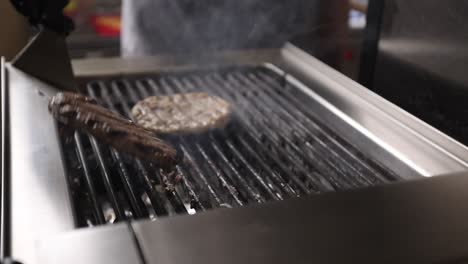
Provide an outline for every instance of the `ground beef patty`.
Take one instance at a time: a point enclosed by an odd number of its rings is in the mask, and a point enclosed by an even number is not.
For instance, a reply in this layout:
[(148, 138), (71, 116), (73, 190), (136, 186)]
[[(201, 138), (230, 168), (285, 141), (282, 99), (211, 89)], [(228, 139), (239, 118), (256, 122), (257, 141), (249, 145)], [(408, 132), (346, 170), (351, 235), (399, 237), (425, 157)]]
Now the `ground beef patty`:
[(175, 94), (167, 96), (154, 96), (146, 98), (135, 105), (132, 110), (132, 115), (136, 123), (146, 128), (161, 134), (180, 134), (201, 133), (214, 128), (221, 128), (225, 126), (229, 119), (231, 111), (230, 104), (221, 98), (200, 92), (201, 93), (187, 93)]

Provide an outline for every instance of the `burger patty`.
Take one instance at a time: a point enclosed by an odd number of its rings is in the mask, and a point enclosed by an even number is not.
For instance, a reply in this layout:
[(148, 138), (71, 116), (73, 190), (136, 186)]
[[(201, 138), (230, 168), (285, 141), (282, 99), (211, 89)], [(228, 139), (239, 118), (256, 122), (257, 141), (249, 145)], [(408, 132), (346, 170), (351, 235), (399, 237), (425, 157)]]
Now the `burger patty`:
[(167, 96), (152, 96), (138, 102), (132, 109), (131, 113), (135, 122), (141, 126), (161, 134), (184, 134), (201, 133), (216, 128), (223, 128), (229, 120), (231, 112), (231, 107), (229, 103), (222, 99), (202, 92), (196, 93), (187, 93), (175, 94)]

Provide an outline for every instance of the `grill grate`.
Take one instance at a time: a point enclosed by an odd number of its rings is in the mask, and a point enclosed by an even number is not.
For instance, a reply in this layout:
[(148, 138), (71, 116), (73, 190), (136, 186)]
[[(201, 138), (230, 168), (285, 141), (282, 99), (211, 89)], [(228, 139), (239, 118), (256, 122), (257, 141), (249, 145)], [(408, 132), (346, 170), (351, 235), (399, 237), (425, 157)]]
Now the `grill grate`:
[(235, 207), (274, 200), (281, 200), (302, 195), (381, 184), (399, 179), (395, 174), (364, 155), (317, 120), (302, 99), (290, 92), (294, 88), (280, 76), (265, 68), (237, 68), (218, 71), (161, 74), (141, 77), (94, 80), (86, 84), (86, 93), (110, 109), (128, 116), (131, 108), (136, 102), (148, 96), (194, 91), (205, 91), (230, 101), (234, 106), (233, 117), (226, 128), (197, 136), (172, 136), (165, 139), (180, 147), (188, 161), (178, 166), (177, 171), (183, 180), (171, 187), (166, 176), (155, 165), (135, 159), (101, 144), (88, 135), (75, 132), (74, 137), (65, 139), (63, 143), (70, 185), (78, 226), (91, 226), (138, 218), (151, 218), (179, 214), (191, 214), (213, 208), (226, 207)]

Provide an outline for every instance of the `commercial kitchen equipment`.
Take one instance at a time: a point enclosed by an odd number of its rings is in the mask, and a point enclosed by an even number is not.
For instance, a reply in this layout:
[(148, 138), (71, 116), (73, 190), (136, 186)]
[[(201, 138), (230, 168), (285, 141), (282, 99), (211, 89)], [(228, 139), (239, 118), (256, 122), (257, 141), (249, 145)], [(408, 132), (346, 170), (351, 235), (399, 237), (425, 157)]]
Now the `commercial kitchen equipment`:
[[(468, 228), (465, 223), (468, 179), (468, 148), (289, 43), (278, 49), (240, 50), (188, 56), (164, 55), (142, 58), (101, 58), (69, 61), (59, 36), (44, 28), (14, 62), (1, 64), (2, 112), (2, 198), (1, 210), (2, 258), (25, 263), (217, 263), (340, 263), (347, 261), (366, 263), (440, 263), (462, 261), (468, 256)], [(165, 137), (184, 152), (186, 162), (176, 168), (182, 180), (172, 188), (165, 183), (164, 175), (155, 165), (116, 151), (82, 132), (65, 133), (66, 128), (54, 120), (46, 108), (50, 97), (64, 89), (80, 92), (96, 99), (104, 106), (127, 117), (132, 106), (146, 96), (193, 91), (204, 91), (222, 97), (233, 104), (233, 119), (226, 128), (201, 135)]]

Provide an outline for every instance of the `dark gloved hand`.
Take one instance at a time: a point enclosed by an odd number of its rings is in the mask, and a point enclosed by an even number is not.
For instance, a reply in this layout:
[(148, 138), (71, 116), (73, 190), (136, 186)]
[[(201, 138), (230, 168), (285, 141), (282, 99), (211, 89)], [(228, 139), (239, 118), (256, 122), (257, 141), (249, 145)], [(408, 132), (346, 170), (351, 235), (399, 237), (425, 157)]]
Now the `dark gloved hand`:
[(74, 28), (74, 24), (72, 20), (68, 17), (63, 14), (63, 10), (66, 6), (70, 0), (11, 0), (14, 7), (22, 14), (27, 17), (29, 21), (33, 26), (38, 27), (45, 27), (56, 32), (57, 33), (63, 35), (68, 35)]

